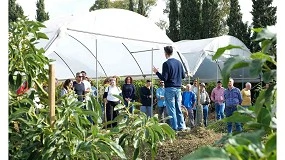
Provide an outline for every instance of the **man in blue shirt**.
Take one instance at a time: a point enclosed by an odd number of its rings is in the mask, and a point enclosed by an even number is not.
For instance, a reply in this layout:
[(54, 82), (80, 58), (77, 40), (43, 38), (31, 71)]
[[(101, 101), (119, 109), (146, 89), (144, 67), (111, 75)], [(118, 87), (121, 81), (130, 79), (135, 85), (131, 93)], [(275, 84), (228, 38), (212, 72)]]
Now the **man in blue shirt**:
[(192, 91), (191, 90), (191, 84), (187, 84), (186, 87), (186, 91), (183, 92), (182, 97), (182, 106), (186, 108), (188, 112), (188, 114), (190, 125), (193, 128), (195, 126), (194, 119), (194, 114), (193, 109), (195, 105), (196, 101), (196, 94)]
[[(164, 85), (164, 81), (160, 81), (160, 86), (156, 91), (156, 95), (158, 102), (157, 101), (158, 111), (158, 116), (160, 120), (161, 120), (167, 117), (167, 113), (166, 109), (164, 96), (165, 90)], [(162, 121), (165, 123), (165, 120)]]
[[(230, 77), (228, 84), (228, 88), (224, 91), (225, 105), (225, 111), (226, 117), (230, 117), (232, 115), (234, 111), (237, 111), (237, 105), (241, 105), (242, 102), (242, 98), (241, 94), (240, 89), (237, 88), (233, 86), (234, 82), (235, 81), (231, 78)], [(227, 122), (227, 130), (230, 135), (232, 132), (232, 122)], [(240, 132), (242, 131), (241, 123), (237, 122), (235, 122), (236, 128), (237, 131)]]
[(166, 46), (165, 48), (164, 46), (165, 56), (167, 60), (167, 61), (163, 63), (162, 72), (162, 74), (158, 72), (157, 68), (153, 67), (153, 71), (160, 79), (160, 80), (164, 81), (165, 87), (165, 102), (167, 109), (167, 111), (168, 115), (172, 117), (170, 120), (170, 126), (171, 126), (173, 130), (182, 130), (186, 129), (183, 114), (181, 110), (181, 99), (182, 101), (181, 93), (182, 79), (184, 79), (185, 75), (181, 62), (176, 59), (172, 57), (173, 52), (173, 48), (170, 46)]

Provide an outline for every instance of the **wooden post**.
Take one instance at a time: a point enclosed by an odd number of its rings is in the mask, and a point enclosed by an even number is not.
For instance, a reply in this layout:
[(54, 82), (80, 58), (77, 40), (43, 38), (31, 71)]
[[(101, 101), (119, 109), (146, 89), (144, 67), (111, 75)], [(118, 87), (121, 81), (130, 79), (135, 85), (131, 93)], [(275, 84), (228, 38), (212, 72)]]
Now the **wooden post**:
[(197, 100), (196, 115), (196, 120), (197, 124), (196, 122), (197, 126), (198, 126), (202, 127), (203, 125), (203, 107), (200, 103), (200, 81), (198, 77), (197, 80), (197, 85), (198, 83), (197, 88), (198, 91), (197, 96)]
[(48, 86), (49, 98), (50, 114), (50, 123), (51, 127), (54, 127), (55, 117), (55, 71), (54, 64), (49, 64), (49, 88)]

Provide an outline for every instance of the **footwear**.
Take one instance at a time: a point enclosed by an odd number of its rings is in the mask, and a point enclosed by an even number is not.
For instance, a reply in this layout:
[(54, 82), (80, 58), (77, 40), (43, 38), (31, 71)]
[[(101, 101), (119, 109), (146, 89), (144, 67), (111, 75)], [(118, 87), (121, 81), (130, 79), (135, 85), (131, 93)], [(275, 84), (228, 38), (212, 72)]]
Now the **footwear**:
[(180, 129), (176, 130), (178, 131), (188, 131), (192, 130), (188, 127)]

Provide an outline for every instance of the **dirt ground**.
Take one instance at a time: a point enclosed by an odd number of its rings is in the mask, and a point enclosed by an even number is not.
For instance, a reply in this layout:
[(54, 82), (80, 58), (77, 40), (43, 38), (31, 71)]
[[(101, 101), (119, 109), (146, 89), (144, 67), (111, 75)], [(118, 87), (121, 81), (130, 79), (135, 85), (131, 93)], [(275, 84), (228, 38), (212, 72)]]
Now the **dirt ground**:
[[(209, 145), (213, 145), (214, 143), (215, 142), (221, 138), (222, 138), (223, 133), (217, 133), (212, 130), (211, 130), (204, 128), (195, 128), (190, 131), (184, 131), (178, 132), (176, 138), (173, 142), (169, 141), (164, 142), (161, 146), (159, 146), (158, 152), (156, 158), (156, 160), (178, 160), (182, 158), (184, 156), (190, 153), (203, 146)], [(210, 124), (214, 122), (215, 120), (215, 116), (213, 111), (209, 115), (209, 122)], [(143, 159), (152, 159), (149, 157), (147, 157)]]
[(222, 137), (222, 133), (215, 133), (214, 131), (205, 129), (206, 128), (196, 128), (188, 132), (179, 132), (176, 138), (172, 143), (169, 141), (165, 142), (162, 146), (159, 147), (158, 153), (156, 157), (157, 160), (178, 160), (184, 156), (190, 153), (203, 146), (207, 145), (211, 145)]

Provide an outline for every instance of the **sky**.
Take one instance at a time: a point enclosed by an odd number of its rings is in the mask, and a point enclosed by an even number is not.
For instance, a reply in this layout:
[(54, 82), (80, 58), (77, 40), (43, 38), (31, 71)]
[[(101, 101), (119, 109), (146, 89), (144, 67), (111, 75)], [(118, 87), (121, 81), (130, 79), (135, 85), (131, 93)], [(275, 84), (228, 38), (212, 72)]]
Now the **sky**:
[[(93, 5), (95, 0), (45, 0), (45, 8), (48, 13), (49, 11), (50, 18), (52, 18), (58, 16), (65, 16), (75, 14), (77, 13), (88, 12), (90, 7)], [(17, 3), (21, 5), (24, 11), (25, 15), (26, 15), (31, 19), (35, 20), (36, 8), (36, 1), (38, 0), (16, 0)], [(165, 7), (165, 1), (163, 0), (157, 0), (157, 6), (154, 7), (151, 12), (150, 11), (149, 17), (152, 21), (157, 22), (161, 19), (165, 20), (168, 17), (165, 15), (163, 15), (163, 10)], [(252, 1), (250, 0), (239, 0), (240, 7), (243, 14), (243, 20), (244, 22), (249, 21), (251, 24), (252, 20), (252, 16), (250, 12), (251, 10), (252, 5)], [(276, 6), (276, 1), (278, 0), (273, 0), (273, 5)]]

